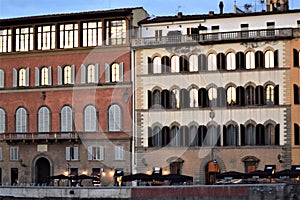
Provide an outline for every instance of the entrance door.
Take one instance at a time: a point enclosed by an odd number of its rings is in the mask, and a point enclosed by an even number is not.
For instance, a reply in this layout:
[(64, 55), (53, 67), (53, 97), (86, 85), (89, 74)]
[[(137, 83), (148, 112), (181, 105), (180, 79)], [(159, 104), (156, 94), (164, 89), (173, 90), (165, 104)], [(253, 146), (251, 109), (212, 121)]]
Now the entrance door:
[(15, 185), (18, 184), (18, 168), (11, 168), (11, 185)]
[(216, 175), (220, 173), (220, 168), (218, 164), (218, 163), (211, 161), (207, 164), (206, 169), (206, 183), (207, 185), (211, 185), (215, 183), (216, 181)]
[(48, 159), (41, 157), (43, 158), (39, 158), (36, 163), (35, 170), (36, 168), (36, 183), (40, 184), (47, 183), (48, 179), (48, 178), (50, 175), (50, 164), (48, 160)]

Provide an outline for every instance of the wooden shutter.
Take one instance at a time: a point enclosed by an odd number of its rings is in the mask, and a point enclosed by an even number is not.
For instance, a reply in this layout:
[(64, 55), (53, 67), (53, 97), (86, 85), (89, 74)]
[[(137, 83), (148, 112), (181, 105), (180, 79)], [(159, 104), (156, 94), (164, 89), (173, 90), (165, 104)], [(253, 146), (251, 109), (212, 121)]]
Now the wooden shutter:
[(93, 160), (93, 152), (92, 151), (93, 147), (92, 146), (88, 146), (88, 160)]
[(105, 82), (107, 83), (111, 82), (110, 71), (110, 65), (106, 63), (105, 64)]
[(28, 78), (30, 78), (29, 71), (29, 67), (27, 67), (26, 70), (26, 76), (25, 85), (28, 86), (29, 86), (30, 79)]
[(95, 64), (95, 74), (94, 79), (95, 77), (94, 83), (97, 83), (98, 85), (99, 81), (99, 64)]
[(99, 158), (100, 160), (104, 160), (104, 148), (105, 147), (101, 146), (99, 148)]
[(48, 68), (48, 85), (52, 85), (52, 68), (50, 65)]
[(0, 88), (3, 88), (5, 84), (5, 75), (4, 70), (0, 69)]
[(35, 67), (35, 86), (39, 86), (40, 82), (40, 71), (38, 67)]
[(278, 63), (279, 59), (278, 55), (278, 51), (277, 49), (274, 53), (274, 67), (277, 68), (279, 67), (279, 61)]
[(70, 160), (70, 147), (66, 147), (66, 160)]
[(85, 65), (82, 64), (80, 69), (81, 77), (81, 82), (82, 84), (86, 83), (86, 69)]
[(297, 49), (293, 49), (293, 53), (294, 63), (294, 67), (299, 67), (300, 63), (299, 62), (299, 51)]
[(0, 109), (0, 133), (4, 133), (5, 132), (6, 120), (5, 111), (2, 109)]
[(119, 82), (123, 82), (124, 80), (124, 63), (122, 62), (120, 63), (119, 64), (119, 74), (120, 78), (119, 76)]
[(245, 126), (241, 124), (240, 126), (241, 140), (241, 146), (244, 146), (245, 144)]
[(73, 147), (73, 152), (74, 150), (73, 154), (74, 152), (74, 158), (72, 159), (77, 160), (79, 159), (79, 157), (78, 152), (79, 154), (78, 149), (78, 147)]
[(280, 124), (277, 124), (275, 127), (275, 145), (280, 145)]
[(57, 68), (57, 79), (58, 77), (57, 83), (58, 85), (62, 85), (62, 69), (59, 65)]

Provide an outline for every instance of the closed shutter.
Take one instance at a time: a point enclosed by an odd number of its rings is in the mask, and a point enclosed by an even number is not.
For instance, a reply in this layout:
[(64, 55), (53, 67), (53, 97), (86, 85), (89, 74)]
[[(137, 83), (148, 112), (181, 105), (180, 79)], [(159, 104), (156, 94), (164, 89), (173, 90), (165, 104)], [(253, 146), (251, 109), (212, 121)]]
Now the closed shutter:
[(78, 160), (79, 158), (79, 150), (78, 152), (79, 148), (77, 147), (73, 147), (74, 155), (73, 161), (74, 160)]
[(75, 65), (72, 65), (71, 68), (71, 84), (75, 84)]
[(40, 80), (40, 71), (38, 67), (35, 67), (35, 86), (39, 86)]
[(105, 64), (105, 82), (108, 82), (106, 83), (111, 82), (111, 78), (110, 75), (111, 77), (110, 72), (110, 65), (106, 63)]
[(19, 108), (16, 113), (16, 132), (27, 132), (27, 111), (23, 108)]
[(73, 113), (72, 109), (68, 106), (64, 106), (62, 110), (61, 111), (61, 130), (62, 132), (73, 131)]
[(30, 78), (29, 80), (30, 77), (29, 72), (29, 68), (26, 68), (26, 75), (25, 86), (29, 86), (29, 84)]
[(99, 83), (99, 64), (96, 64), (95, 67), (95, 77), (94, 75), (95, 79), (93, 82), (95, 83)]
[(2, 148), (0, 146), (0, 160), (1, 162), (3, 158), (2, 157)]
[(81, 77), (81, 82), (82, 84), (86, 83), (86, 69), (85, 65), (82, 64), (80, 69)]
[(5, 111), (2, 109), (0, 109), (0, 133), (4, 133), (5, 131), (5, 127), (6, 121), (5, 117), (6, 119), (5, 115)]
[(105, 147), (101, 146), (99, 148), (99, 158), (100, 160), (104, 160), (104, 148)]
[(52, 85), (52, 68), (50, 65), (48, 68), (48, 85)]
[(17, 71), (14, 67), (13, 72), (13, 87), (17, 87), (18, 75)]
[(92, 146), (88, 146), (88, 160), (93, 160), (93, 152), (92, 151), (93, 147)]
[(299, 64), (300, 61), (300, 57), (299, 59), (300, 55), (299, 57), (300, 52), (298, 50), (294, 49), (293, 48), (293, 53), (294, 63), (294, 67), (299, 67), (300, 66), (300, 62)]
[(4, 70), (0, 69), (0, 88), (3, 88), (5, 84), (5, 75)]
[(50, 112), (48, 108), (44, 107), (40, 108), (38, 115), (38, 131), (41, 132), (49, 132), (50, 130)]
[(62, 85), (62, 69), (59, 65), (57, 68), (57, 77), (58, 81), (57, 79), (58, 82), (57, 83), (58, 85)]
[(66, 160), (70, 160), (70, 147), (66, 147)]
[(119, 64), (119, 74), (120, 78), (119, 76), (119, 82), (123, 82), (124, 78), (124, 63), (122, 62), (120, 63)]

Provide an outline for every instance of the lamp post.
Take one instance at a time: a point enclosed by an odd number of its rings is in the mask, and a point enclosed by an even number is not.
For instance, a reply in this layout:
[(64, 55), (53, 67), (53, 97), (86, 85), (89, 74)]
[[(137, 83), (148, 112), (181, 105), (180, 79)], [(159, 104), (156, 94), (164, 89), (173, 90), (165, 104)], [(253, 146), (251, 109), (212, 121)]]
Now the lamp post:
[(217, 164), (218, 164), (216, 159), (213, 160), (214, 166), (214, 183), (216, 183), (216, 168)]

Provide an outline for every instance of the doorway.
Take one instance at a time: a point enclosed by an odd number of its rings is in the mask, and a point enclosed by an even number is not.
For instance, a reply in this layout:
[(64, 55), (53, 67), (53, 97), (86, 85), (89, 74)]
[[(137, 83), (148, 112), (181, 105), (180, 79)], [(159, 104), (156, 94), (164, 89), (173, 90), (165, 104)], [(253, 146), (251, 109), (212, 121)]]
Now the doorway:
[(19, 180), (18, 175), (18, 168), (11, 168), (11, 185), (14, 185), (18, 184)]
[(212, 185), (216, 182), (216, 178), (217, 174), (220, 174), (220, 168), (219, 164), (215, 161), (210, 161), (206, 166), (205, 175), (206, 173), (206, 183), (204, 184), (208, 185)]
[(43, 157), (40, 157), (36, 162), (35, 171), (36, 177), (35, 179), (36, 183), (40, 184), (44, 184), (48, 182), (48, 178), (50, 175), (50, 164), (49, 160)]

